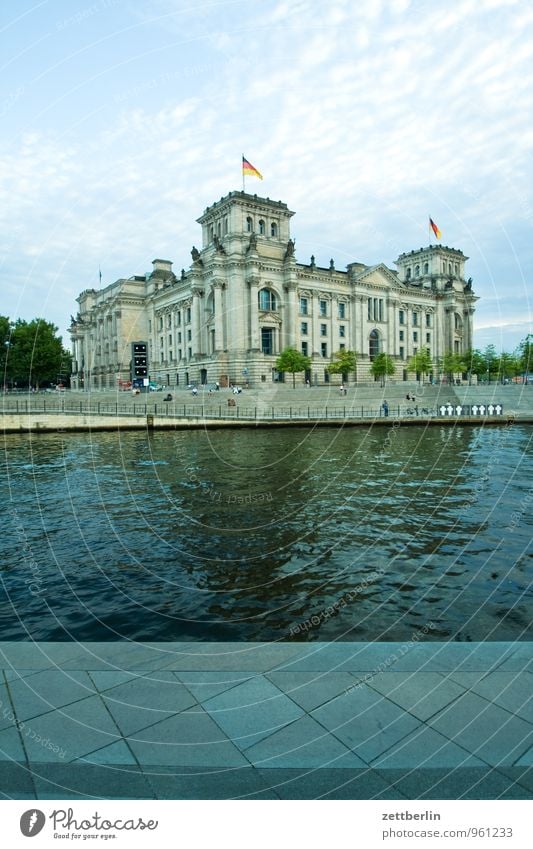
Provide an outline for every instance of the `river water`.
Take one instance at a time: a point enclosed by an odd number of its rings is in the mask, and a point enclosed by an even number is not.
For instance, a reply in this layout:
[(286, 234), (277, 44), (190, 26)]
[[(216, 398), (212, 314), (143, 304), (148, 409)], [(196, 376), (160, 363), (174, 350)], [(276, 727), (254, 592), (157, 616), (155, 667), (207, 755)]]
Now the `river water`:
[(516, 425), (493, 427), (400, 427), (391, 427), (104, 433), (6, 436), (3, 482), (0, 639), (83, 640), (410, 640), (508, 640), (533, 639), (531, 427)]

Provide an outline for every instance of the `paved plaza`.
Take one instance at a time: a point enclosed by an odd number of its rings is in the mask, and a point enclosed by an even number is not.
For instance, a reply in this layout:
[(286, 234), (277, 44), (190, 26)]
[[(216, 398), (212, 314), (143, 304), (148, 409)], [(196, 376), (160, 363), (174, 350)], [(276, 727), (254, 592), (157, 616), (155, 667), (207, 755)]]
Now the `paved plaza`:
[(440, 799), (533, 799), (533, 643), (161, 643), (123, 643), (0, 643), (0, 786), (2, 798), (33, 799), (125, 798), (154, 799)]

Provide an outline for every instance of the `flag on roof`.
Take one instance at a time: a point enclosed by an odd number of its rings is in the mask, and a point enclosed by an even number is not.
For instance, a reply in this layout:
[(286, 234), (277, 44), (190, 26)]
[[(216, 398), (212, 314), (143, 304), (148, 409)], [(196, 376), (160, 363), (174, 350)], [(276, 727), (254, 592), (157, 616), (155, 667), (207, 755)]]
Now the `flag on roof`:
[(243, 176), (254, 176), (259, 178), (259, 179), (263, 180), (263, 175), (242, 155), (242, 166)]
[(429, 220), (430, 226), (434, 233), (436, 238), (440, 240), (441, 236), (441, 232), (437, 225), (436, 224), (432, 219), (430, 216)]

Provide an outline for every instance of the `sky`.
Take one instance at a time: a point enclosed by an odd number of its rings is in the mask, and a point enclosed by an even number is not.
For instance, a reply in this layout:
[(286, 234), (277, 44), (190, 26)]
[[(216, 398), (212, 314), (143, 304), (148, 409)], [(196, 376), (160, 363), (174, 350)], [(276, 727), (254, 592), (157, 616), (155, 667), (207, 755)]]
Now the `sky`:
[(474, 346), (512, 351), (531, 329), (531, 298), (533, 275), (533, 5), (527, 0), (356, 0), (211, 0), (9, 0), (0, 7), (0, 119), (0, 267), (3, 281), (0, 314), (29, 319), (38, 315), (56, 323), (64, 337), (80, 291), (101, 285), (150, 270), (153, 258), (171, 259), (176, 272), (191, 265), (190, 248), (202, 242), (197, 219), (208, 205), (242, 186), (241, 157), (243, 153), (264, 176), (264, 181), (248, 178), (245, 190), (285, 202), (296, 213), (290, 224), (298, 261), (328, 265), (331, 257), (340, 270), (352, 261), (393, 265), (399, 254), (429, 244), (428, 217), (442, 230), (442, 244), (463, 250), (478, 300), (475, 318)]

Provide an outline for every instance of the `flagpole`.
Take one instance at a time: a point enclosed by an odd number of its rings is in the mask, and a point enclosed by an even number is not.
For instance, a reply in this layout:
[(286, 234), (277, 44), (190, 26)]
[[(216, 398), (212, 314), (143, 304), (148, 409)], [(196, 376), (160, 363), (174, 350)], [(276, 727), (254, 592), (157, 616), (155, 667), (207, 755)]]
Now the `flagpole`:
[(245, 191), (245, 183), (244, 164), (244, 154), (242, 154), (242, 186), (243, 194)]

